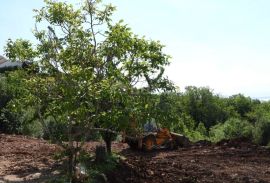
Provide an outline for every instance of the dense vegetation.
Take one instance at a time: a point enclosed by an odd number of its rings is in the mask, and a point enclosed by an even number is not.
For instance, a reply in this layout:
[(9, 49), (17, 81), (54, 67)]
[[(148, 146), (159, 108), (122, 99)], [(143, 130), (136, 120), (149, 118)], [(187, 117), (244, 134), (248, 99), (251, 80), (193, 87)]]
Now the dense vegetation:
[[(116, 136), (115, 132), (126, 131), (132, 133), (141, 133), (146, 122), (154, 120), (159, 127), (167, 127), (173, 131), (184, 134), (194, 141), (204, 139), (214, 141), (239, 137), (246, 137), (261, 145), (270, 145), (270, 103), (252, 99), (241, 94), (225, 97), (214, 94), (211, 89), (204, 87), (199, 88), (192, 86), (188, 87), (182, 92), (177, 91), (171, 82), (163, 75), (165, 66), (169, 64), (169, 56), (163, 53), (163, 46), (157, 41), (147, 40), (134, 34), (122, 21), (113, 24), (110, 18), (115, 9), (112, 5), (100, 6), (100, 1), (88, 0), (79, 10), (66, 3), (46, 0), (46, 6), (39, 10), (35, 10), (37, 26), (40, 22), (49, 26), (45, 29), (35, 29), (34, 34), (38, 42), (35, 46), (30, 41), (19, 39), (14, 41), (8, 40), (5, 50), (6, 55), (10, 60), (31, 61), (30, 66), (24, 69), (2, 73), (0, 77), (0, 131), (4, 133), (24, 134), (49, 139), (63, 146), (69, 159), (68, 176), (73, 179), (74, 167), (77, 163), (77, 153), (85, 141), (101, 136), (106, 143), (108, 153), (111, 153), (111, 142)], [(74, 145), (73, 141), (82, 141), (80, 145)]]
[[(215, 142), (224, 139), (228, 139), (240, 137), (246, 137), (261, 145), (269, 145), (270, 141), (270, 102), (265, 101), (261, 101), (239, 94), (228, 97), (224, 97), (214, 94), (212, 90), (206, 87), (202, 87), (198, 88), (190, 85), (184, 92), (166, 92), (158, 94), (152, 94), (150, 97), (152, 101), (152, 106), (146, 106), (143, 112), (147, 112), (150, 117), (155, 120), (160, 127), (167, 127), (176, 132), (184, 134), (194, 141), (205, 139), (210, 140)], [(49, 130), (57, 136), (65, 135), (62, 131), (61, 124), (56, 124), (48, 119), (47, 124), (48, 129), (44, 128), (39, 120), (35, 119), (34, 109), (30, 106), (20, 111), (15, 111), (14, 107), (17, 95), (20, 95), (17, 88), (19, 81), (12, 80), (13, 73), (1, 75), (0, 85), (1, 113), (0, 118), (1, 132), (8, 133), (23, 134), (48, 138), (49, 133), (45, 130)], [(147, 123), (146, 119), (143, 123)]]

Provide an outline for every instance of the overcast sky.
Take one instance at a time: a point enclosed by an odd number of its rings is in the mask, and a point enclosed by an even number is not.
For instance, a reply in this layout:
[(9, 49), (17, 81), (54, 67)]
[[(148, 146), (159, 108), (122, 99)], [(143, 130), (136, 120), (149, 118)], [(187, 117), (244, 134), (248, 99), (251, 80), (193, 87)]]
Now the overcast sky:
[[(117, 6), (117, 11), (114, 16), (115, 20), (123, 19), (132, 28), (133, 32), (139, 35), (145, 35), (147, 39), (160, 40), (166, 47), (164, 51), (172, 56), (171, 63), (166, 72), (170, 79), (176, 83), (183, 92), (185, 86), (191, 85), (198, 86), (207, 86), (213, 89), (215, 93), (227, 96), (234, 94), (241, 93), (258, 99), (270, 98), (270, 1), (268, 0), (154, 0), (105, 0)], [(40, 0), (1, 0), (0, 23), (0, 55), (3, 54), (3, 47), (8, 38), (16, 39), (20, 37), (33, 40), (31, 30), (34, 25), (33, 14), (32, 9), (42, 7), (44, 1)], [(79, 2), (74, 0), (71, 2)]]

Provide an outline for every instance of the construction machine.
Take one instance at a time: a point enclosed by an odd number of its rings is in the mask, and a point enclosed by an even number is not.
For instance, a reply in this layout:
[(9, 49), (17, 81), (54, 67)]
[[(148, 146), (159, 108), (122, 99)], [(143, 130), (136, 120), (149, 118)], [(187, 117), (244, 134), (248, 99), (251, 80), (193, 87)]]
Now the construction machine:
[(124, 140), (132, 149), (148, 151), (154, 150), (165, 149), (175, 149), (179, 147), (185, 147), (190, 145), (190, 142), (188, 138), (183, 135), (176, 133), (171, 132), (166, 128), (163, 128), (159, 129), (155, 132), (151, 132), (145, 133), (139, 136), (134, 137), (128, 136), (124, 136)]

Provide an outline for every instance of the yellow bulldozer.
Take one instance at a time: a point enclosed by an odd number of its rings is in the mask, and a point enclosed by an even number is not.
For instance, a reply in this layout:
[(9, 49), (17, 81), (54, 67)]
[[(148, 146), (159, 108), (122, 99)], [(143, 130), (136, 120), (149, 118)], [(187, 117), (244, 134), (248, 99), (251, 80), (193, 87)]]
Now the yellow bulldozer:
[(163, 128), (159, 129), (155, 132), (151, 132), (145, 133), (139, 136), (133, 137), (128, 136), (124, 136), (124, 142), (126, 142), (132, 149), (148, 151), (154, 150), (165, 149), (175, 149), (179, 147), (186, 147), (190, 145), (190, 142), (188, 138), (180, 134), (171, 132), (166, 128)]

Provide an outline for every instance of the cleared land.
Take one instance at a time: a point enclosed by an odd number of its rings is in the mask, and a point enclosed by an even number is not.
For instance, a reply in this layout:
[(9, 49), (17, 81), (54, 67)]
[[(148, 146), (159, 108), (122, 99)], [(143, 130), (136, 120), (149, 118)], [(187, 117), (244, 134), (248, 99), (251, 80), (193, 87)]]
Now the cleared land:
[[(130, 182), (136, 183), (191, 182), (259, 182), (270, 182), (270, 150), (255, 145), (243, 139), (238, 140), (224, 141), (214, 145), (209, 145), (202, 143), (186, 148), (182, 148), (172, 151), (163, 151), (146, 153), (133, 151), (128, 148), (126, 144), (118, 143), (113, 143), (113, 149), (127, 158), (121, 161), (117, 169), (107, 175), (109, 182), (113, 183)], [(60, 148), (55, 145), (50, 144), (43, 140), (35, 139), (22, 136), (2, 135), (0, 137), (0, 182), (45, 182), (50, 177), (57, 176), (62, 167), (61, 162), (57, 162), (53, 158), (54, 153), (61, 150)], [(95, 142), (88, 143), (86, 147), (89, 151), (93, 151), (95, 146), (99, 143)]]

